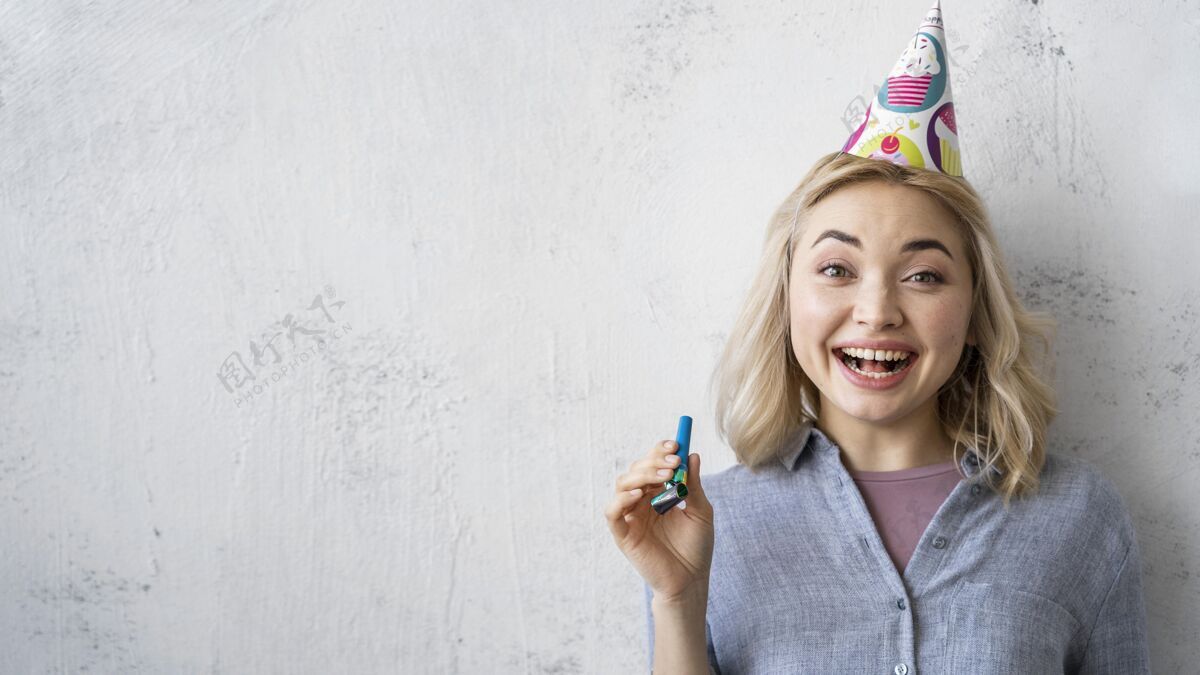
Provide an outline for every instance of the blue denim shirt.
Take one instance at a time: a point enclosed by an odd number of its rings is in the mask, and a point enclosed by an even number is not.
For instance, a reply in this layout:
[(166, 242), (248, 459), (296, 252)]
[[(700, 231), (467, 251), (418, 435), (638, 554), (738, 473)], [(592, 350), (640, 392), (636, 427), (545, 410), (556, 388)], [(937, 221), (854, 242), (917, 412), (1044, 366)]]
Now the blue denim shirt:
[[(1139, 549), (1129, 512), (1111, 482), (1094, 465), (1077, 458), (1048, 454), (1037, 495), (1012, 501), (1008, 511), (982, 478), (1001, 473), (995, 466), (984, 469), (973, 451), (962, 456), (963, 478), (933, 516), (902, 576), (891, 561), (856, 485), (841, 462), (840, 449), (820, 430), (809, 425), (784, 446), (780, 462), (754, 474), (740, 464), (703, 479), (714, 510), (716, 534), (706, 619), (710, 672), (725, 675), (781, 673), (877, 673), (881, 675), (1103, 673), (1150, 673)], [(653, 622), (650, 589), (644, 585), (651, 665), (653, 661)]]

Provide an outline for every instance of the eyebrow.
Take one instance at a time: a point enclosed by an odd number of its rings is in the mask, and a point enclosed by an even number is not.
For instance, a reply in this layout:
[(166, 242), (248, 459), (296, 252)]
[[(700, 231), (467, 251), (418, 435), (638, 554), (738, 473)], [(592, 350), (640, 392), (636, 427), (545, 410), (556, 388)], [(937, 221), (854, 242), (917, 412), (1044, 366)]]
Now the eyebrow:
[[(940, 250), (953, 260), (953, 256), (945, 245), (936, 239), (916, 239), (905, 243), (900, 249), (902, 253), (932, 249)], [(824, 232), (819, 236), (810, 248), (814, 248), (818, 243), (827, 238), (836, 239), (862, 250), (863, 246), (861, 240), (851, 235), (836, 229), (831, 229)]]

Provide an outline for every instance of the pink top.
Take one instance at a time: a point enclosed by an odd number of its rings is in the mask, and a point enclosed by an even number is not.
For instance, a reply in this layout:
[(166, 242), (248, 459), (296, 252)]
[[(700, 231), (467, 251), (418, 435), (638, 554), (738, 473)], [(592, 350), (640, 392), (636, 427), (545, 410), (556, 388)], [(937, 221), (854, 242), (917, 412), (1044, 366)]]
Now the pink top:
[(876, 472), (847, 470), (858, 487), (887, 551), (901, 576), (930, 521), (943, 502), (961, 479), (954, 461), (895, 471)]

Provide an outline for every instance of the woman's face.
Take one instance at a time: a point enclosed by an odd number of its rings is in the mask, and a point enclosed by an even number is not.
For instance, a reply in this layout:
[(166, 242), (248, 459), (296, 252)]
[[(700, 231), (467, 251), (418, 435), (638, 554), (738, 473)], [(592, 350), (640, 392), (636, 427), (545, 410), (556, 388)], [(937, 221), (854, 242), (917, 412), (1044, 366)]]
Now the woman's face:
[[(800, 240), (794, 244), (789, 291), (791, 343), (799, 364), (821, 393), (822, 417), (830, 404), (850, 416), (868, 422), (890, 425), (929, 403), (956, 368), (966, 344), (975, 343), (967, 334), (971, 313), (971, 271), (954, 216), (932, 197), (917, 189), (872, 181), (838, 189), (813, 207)], [(894, 359), (897, 354), (855, 352), (851, 361), (840, 348), (847, 345), (907, 353), (907, 361), (867, 359)], [(898, 364), (903, 366), (894, 374), (887, 374)]]

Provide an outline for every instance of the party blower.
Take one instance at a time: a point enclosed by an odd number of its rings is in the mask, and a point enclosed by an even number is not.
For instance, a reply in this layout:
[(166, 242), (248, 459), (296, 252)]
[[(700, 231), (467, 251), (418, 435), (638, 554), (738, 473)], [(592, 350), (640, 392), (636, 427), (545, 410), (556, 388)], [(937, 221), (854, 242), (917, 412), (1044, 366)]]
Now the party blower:
[(676, 454), (681, 460), (673, 476), (664, 483), (664, 491), (652, 498), (651, 505), (659, 515), (664, 514), (687, 497), (688, 491), (686, 486), (692, 418), (688, 416), (681, 416), (679, 420), (676, 438), (677, 448)]

